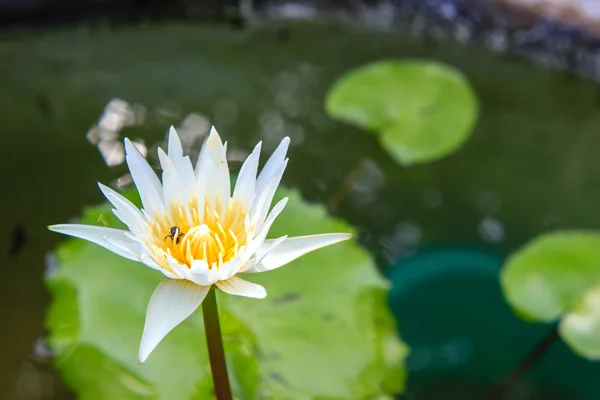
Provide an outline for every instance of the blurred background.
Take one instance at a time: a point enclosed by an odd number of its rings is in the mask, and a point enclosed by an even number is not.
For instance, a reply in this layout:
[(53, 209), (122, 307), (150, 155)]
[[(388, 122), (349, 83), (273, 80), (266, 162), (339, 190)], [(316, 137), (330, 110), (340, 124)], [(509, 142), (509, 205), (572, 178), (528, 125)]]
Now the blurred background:
[[(501, 294), (498, 273), (506, 257), (530, 239), (551, 229), (599, 228), (600, 180), (597, 152), (600, 147), (600, 2), (593, 0), (358, 0), (349, 1), (191, 0), (168, 1), (154, 0), (0, 0), (0, 168), (4, 171), (0, 202), (3, 214), (0, 225), (0, 399), (77, 399), (53, 367), (53, 352), (47, 344), (46, 311), (51, 299), (43, 278), (54, 267), (51, 251), (63, 238), (47, 231), (46, 226), (76, 218), (84, 207), (104, 201), (96, 181), (126, 188), (128, 184), (121, 137), (132, 137), (151, 162), (156, 162), (156, 147), (164, 142), (169, 125), (177, 127), (189, 152), (196, 152), (212, 123), (230, 143), (229, 162), (237, 169), (256, 141), (263, 140), (263, 149), (269, 154), (284, 136), (291, 136), (290, 163), (282, 184), (297, 189), (306, 201), (324, 205), (329, 213), (356, 227), (358, 241), (376, 261), (378, 267), (392, 284), (388, 302), (410, 354), (406, 360), (408, 383), (398, 399), (600, 399), (600, 365), (577, 355), (557, 337), (554, 324), (531, 324), (515, 316)], [(425, 59), (453, 67), (465, 77), (478, 101), (478, 117), (470, 138), (454, 154), (429, 162), (403, 166), (365, 129), (331, 118), (324, 106), (328, 91), (341, 75), (365, 64), (390, 59)], [(523, 360), (530, 364), (504, 397), (493, 397)]]

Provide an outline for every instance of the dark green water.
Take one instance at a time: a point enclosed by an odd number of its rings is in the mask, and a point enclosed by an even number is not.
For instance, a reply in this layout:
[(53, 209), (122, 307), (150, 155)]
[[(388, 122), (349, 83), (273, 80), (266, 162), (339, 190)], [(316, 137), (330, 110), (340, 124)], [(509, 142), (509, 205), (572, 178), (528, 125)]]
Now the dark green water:
[[(171, 23), (114, 29), (102, 28), (39, 32), (0, 39), (0, 164), (4, 178), (0, 200), (4, 215), (1, 226), (0, 313), (4, 328), (0, 330), (0, 399), (65, 399), (65, 391), (47, 363), (33, 356), (34, 343), (44, 335), (44, 312), (49, 300), (43, 284), (44, 256), (61, 238), (44, 227), (76, 216), (82, 207), (102, 200), (96, 181), (110, 182), (126, 172), (123, 166), (111, 169), (84, 136), (110, 98), (117, 97), (146, 106), (146, 124), (121, 131), (124, 135), (142, 137), (149, 145), (163, 139), (170, 124), (177, 125), (192, 111), (207, 116), (234, 149), (247, 151), (262, 137), (268, 152), (285, 133), (291, 137), (290, 163), (283, 184), (300, 188), (307, 200), (328, 203), (332, 212), (359, 227), (362, 240), (385, 270), (392, 260), (425, 249), (454, 245), (478, 248), (503, 256), (535, 234), (558, 227), (600, 227), (600, 171), (596, 163), (600, 140), (600, 100), (596, 85), (563, 72), (552, 71), (484, 49), (408, 39), (396, 34), (356, 29), (323, 23), (272, 23), (238, 31), (228, 27)], [(350, 68), (375, 60), (407, 57), (430, 58), (454, 65), (468, 76), (483, 106), (476, 132), (466, 146), (452, 156), (432, 164), (407, 168), (397, 166), (370, 135), (327, 119), (322, 106), (326, 90), (336, 78)], [(16, 231), (25, 239), (20, 247), (11, 245)]]

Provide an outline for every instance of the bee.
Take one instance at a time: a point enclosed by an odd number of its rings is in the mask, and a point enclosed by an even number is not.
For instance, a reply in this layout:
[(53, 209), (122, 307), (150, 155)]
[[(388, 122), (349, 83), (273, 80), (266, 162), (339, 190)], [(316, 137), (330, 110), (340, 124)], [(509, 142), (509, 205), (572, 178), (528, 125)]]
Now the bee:
[(181, 239), (185, 234), (186, 233), (181, 232), (180, 228), (176, 226), (174, 226), (170, 228), (170, 233), (164, 238), (165, 242), (167, 238), (171, 238), (172, 241), (175, 241), (176, 245), (180, 243)]

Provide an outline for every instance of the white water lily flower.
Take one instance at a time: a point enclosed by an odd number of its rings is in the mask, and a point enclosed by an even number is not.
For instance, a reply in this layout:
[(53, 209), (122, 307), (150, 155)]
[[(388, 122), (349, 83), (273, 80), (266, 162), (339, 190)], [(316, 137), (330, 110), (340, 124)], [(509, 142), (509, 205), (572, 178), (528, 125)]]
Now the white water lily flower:
[(347, 239), (352, 235), (344, 233), (323, 234), (288, 238), (266, 239), (270, 227), (287, 203), (287, 197), (280, 201), (268, 212), (287, 163), (286, 154), (290, 139), (285, 137), (257, 176), (261, 142), (257, 145), (241, 167), (232, 196), (226, 153), (227, 144), (223, 142), (213, 127), (200, 153), (195, 170), (188, 156), (184, 156), (180, 140), (174, 128), (170, 130), (167, 155), (160, 147), (158, 153), (162, 170), (162, 184), (150, 165), (129, 140), (125, 138), (126, 160), (143, 205), (142, 211), (124, 197), (106, 186), (99, 184), (104, 194), (114, 207), (113, 212), (128, 227), (129, 231), (104, 227), (73, 224), (49, 226), (51, 230), (90, 241), (128, 259), (140, 262), (166, 275), (154, 292), (149, 303), (138, 358), (143, 363), (165, 335), (199, 308), (213, 283), (226, 293), (255, 298), (266, 298), (266, 290), (261, 286), (239, 278), (236, 274), (270, 271), (312, 251)]

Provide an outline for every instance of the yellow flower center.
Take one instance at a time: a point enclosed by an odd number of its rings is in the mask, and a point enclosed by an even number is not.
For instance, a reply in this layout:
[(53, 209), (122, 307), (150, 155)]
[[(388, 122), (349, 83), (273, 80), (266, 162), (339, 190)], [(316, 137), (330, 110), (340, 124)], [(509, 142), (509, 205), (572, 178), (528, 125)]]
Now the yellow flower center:
[[(173, 271), (167, 261), (168, 254), (180, 263), (190, 268), (193, 260), (202, 260), (207, 263), (209, 269), (218, 269), (223, 264), (238, 256), (240, 252), (246, 245), (253, 228), (246, 221), (249, 212), (238, 202), (231, 200), (228, 205), (226, 215), (223, 220), (219, 212), (206, 207), (201, 219), (197, 207), (191, 206), (187, 209), (172, 206), (170, 216), (166, 218), (156, 218), (152, 227), (152, 247), (155, 259), (164, 261), (161, 265), (167, 269)], [(218, 211), (221, 207), (215, 207)]]

